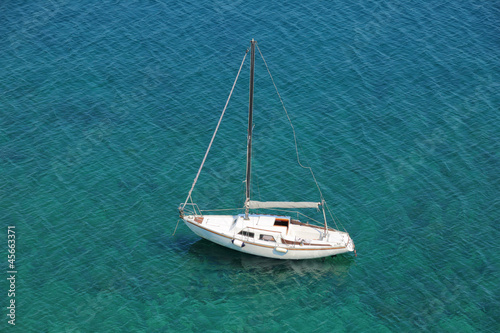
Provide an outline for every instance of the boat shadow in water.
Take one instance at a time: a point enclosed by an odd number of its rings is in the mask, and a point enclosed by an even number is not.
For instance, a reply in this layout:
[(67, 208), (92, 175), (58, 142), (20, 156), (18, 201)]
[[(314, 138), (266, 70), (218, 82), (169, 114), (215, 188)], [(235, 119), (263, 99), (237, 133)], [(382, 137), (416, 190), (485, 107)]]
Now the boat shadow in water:
[(256, 256), (229, 249), (201, 238), (189, 247), (188, 253), (203, 261), (209, 260), (214, 264), (227, 267), (230, 266), (236, 269), (242, 269), (246, 271), (255, 271), (261, 273), (266, 273), (275, 274), (281, 272), (302, 275), (306, 274), (313, 275), (333, 274), (337, 276), (346, 276), (351, 266), (355, 263), (354, 256), (349, 254), (332, 257), (302, 260), (282, 260)]

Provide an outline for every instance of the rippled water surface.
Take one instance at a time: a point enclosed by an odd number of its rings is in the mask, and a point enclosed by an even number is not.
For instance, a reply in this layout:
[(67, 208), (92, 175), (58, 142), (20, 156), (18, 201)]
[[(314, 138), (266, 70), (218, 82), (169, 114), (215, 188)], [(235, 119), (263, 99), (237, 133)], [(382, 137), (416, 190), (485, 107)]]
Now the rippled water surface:
[[(314, 1), (279, 4), (262, 1), (193, 1), (163, 2), (103, 1), (83, 4), (60, 0), (45, 2), (2, 2), (0, 8), (0, 206), (3, 240), (1, 331), (38, 332), (255, 332), (400, 332), (423, 331), (500, 332), (500, 251), (499, 247), (500, 193), (500, 94), (500, 8), (492, 1)], [(295, 126), (304, 163), (313, 167), (322, 191), (338, 219), (355, 240), (358, 254), (310, 261), (275, 261), (238, 253), (199, 239), (181, 223), (172, 237), (178, 218), (177, 205), (185, 200), (250, 39), (257, 39)], [(308, 173), (296, 164), (292, 133), (259, 54), (256, 68), (254, 160), (254, 198), (264, 200), (316, 200), (318, 195)], [(247, 61), (193, 197), (202, 208), (240, 207), (242, 203), (245, 160), (248, 66)], [(7, 226), (16, 226), (16, 327), (7, 323)]]

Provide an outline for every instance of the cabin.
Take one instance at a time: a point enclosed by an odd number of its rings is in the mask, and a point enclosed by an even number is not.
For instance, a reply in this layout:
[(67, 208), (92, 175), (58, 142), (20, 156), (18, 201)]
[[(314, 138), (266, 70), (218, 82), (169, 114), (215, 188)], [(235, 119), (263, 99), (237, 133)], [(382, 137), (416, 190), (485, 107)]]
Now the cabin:
[[(291, 217), (287, 216), (261, 215), (251, 215), (251, 219), (253, 223), (242, 228), (237, 234), (241, 236), (247, 241), (264, 241), (276, 243), (282, 243), (292, 245), (298, 245), (311, 244), (311, 241), (321, 239), (323, 229), (321, 227), (305, 224), (299, 221), (291, 219)], [(238, 220), (243, 219), (243, 215), (239, 215)]]

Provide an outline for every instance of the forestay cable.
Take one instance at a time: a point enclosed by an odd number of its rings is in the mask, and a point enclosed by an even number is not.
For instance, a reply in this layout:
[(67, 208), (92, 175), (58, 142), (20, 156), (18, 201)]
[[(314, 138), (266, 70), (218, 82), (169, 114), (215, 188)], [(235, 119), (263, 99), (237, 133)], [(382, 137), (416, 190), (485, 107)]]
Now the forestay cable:
[(202, 162), (200, 166), (191, 188), (186, 199), (186, 200), (182, 206), (182, 210), (184, 208), (191, 197), (193, 189), (194, 189), (209, 152), (221, 122), (224, 115), (230, 99), (234, 90), (237, 81), (239, 76), (245, 60), (249, 50), (247, 49), (244, 56), (237, 75), (234, 82), (228, 98), (225, 105), (219, 120), (208, 147)]

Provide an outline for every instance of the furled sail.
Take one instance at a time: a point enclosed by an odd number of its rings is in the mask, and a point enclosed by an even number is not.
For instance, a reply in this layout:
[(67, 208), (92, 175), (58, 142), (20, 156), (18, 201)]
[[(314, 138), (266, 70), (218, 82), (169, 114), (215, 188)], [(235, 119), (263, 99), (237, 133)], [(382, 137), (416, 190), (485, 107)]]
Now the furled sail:
[(271, 208), (314, 208), (318, 209), (322, 202), (289, 202), (269, 201), (263, 202), (250, 200), (248, 203), (248, 208), (253, 209), (257, 209), (262, 208), (260, 209)]

